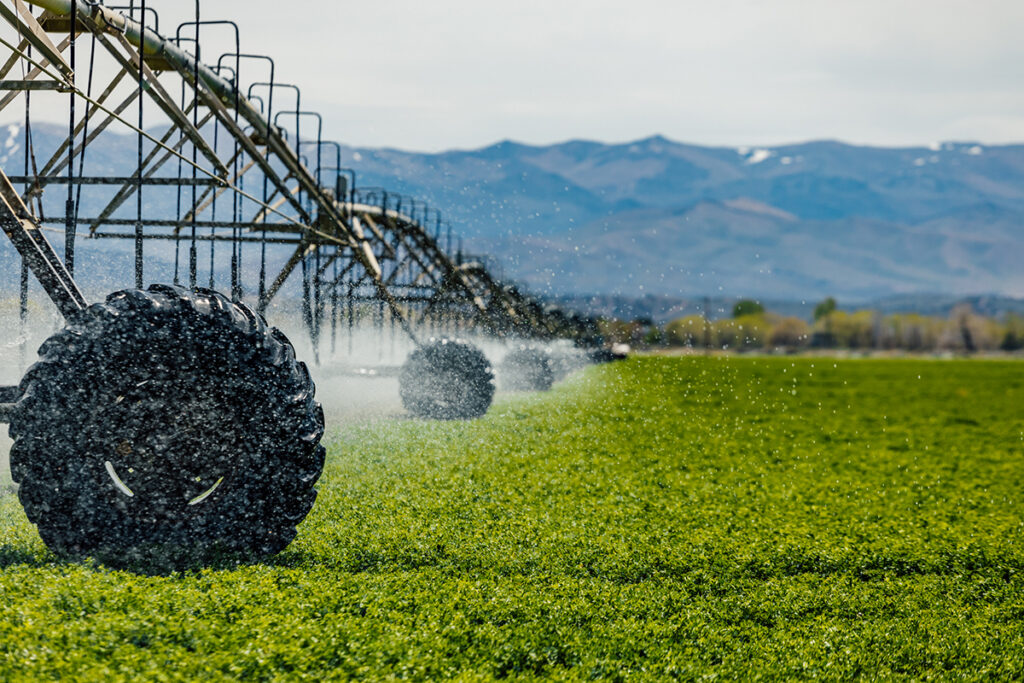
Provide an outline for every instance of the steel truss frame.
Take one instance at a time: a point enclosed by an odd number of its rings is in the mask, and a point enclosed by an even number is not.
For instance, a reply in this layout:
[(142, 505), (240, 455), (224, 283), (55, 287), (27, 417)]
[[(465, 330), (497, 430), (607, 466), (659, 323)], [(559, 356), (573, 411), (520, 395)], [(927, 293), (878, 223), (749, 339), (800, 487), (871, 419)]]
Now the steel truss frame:
[[(240, 265), (242, 248), (259, 247), (261, 265), (255, 305), (263, 313), (297, 269), (302, 270), (303, 316), (316, 348), (327, 317), (333, 332), (346, 315), (350, 326), (359, 306), (376, 301), (381, 321), (385, 310), (415, 343), (419, 328), (457, 330), (470, 326), (492, 333), (547, 337), (572, 334), (579, 321), (548, 309), (514, 287), (501, 284), (481, 262), (451, 253), (450, 225), (446, 250), (439, 245), (441, 216), (435, 218), (435, 235), (430, 234), (427, 205), (379, 188), (356, 188), (354, 172), (341, 167), (340, 145), (321, 139), (319, 114), (302, 110), (299, 87), (276, 81), (272, 58), (242, 52), (236, 24), (228, 21), (203, 21), (197, 0), (195, 20), (178, 26), (174, 39), (159, 34), (157, 13), (142, 2), (125, 13), (91, 0), (0, 0), (0, 17), (17, 31), (18, 42), (3, 41), (11, 53), (0, 65), (0, 113), (19, 98), (39, 89), (70, 93), (68, 136), (42, 164), (26, 161), (24, 174), (2, 179), (1, 222), (26, 234), (12, 240), (62, 313), (85, 303), (74, 283), (74, 249), (80, 224), (85, 238), (135, 240), (136, 286), (143, 286), (145, 241), (174, 240), (176, 282), (180, 246), (188, 244), (188, 272), (180, 284), (197, 287), (200, 269), (197, 243), (209, 243), (211, 283), (215, 244), (229, 244), (232, 297), (244, 296)], [(114, 125), (133, 131), (138, 139), (138, 163), (132, 176), (83, 175), (88, 150), (101, 143), (101, 134)], [(215, 67), (201, 61), (201, 28), (214, 23), (234, 28), (235, 50), (220, 56)], [(58, 275), (37, 268), (39, 241), (24, 237), (41, 234), (39, 227), (53, 223), (65, 225), (65, 258), (41, 257)], [(177, 214), (145, 215), (142, 193), (167, 186), (177, 191)], [(44, 216), (43, 193), (54, 187), (67, 189), (65, 216)], [(242, 92), (242, 60), (269, 62), (270, 80), (254, 81)], [(158, 109), (169, 125), (159, 138), (142, 128), (142, 104)], [(75, 44), (84, 38), (92, 40), (86, 90), (76, 72)], [(94, 59), (105, 54), (114, 68), (112, 77), (93, 95)], [(276, 273), (268, 271), (267, 245), (291, 245), (292, 253)], [(83, 189), (105, 206), (93, 217), (78, 216)], [(317, 138), (300, 138), (300, 124), (305, 117), (317, 118)], [(282, 91), (295, 93), (295, 109), (273, 108)], [(18, 61), (24, 67), (21, 81), (4, 80)], [(334, 166), (325, 166), (321, 149), (334, 145)], [(277, 123), (282, 116), (294, 123), (294, 135)], [(85, 103), (84, 113), (76, 119), (74, 102)], [(137, 123), (127, 120), (132, 106), (139, 110)], [(311, 159), (301, 152), (306, 145), (316, 145)], [(47, 287), (44, 278), (65, 283), (64, 287)], [(12, 183), (25, 187), (19, 198)], [(333, 173), (334, 184), (322, 182)]]

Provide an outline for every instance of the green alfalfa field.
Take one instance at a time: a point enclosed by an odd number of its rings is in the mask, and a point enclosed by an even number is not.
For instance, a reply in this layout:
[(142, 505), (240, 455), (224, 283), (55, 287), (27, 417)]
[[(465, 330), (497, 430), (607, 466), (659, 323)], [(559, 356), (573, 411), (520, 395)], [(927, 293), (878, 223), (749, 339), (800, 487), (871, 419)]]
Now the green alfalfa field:
[(1024, 678), (1024, 363), (1008, 361), (836, 360), (829, 358), (642, 358), (587, 369), (544, 393), (501, 397), (484, 420), (450, 423), (392, 420), (331, 426), (319, 500), (291, 547), (270, 562), (148, 577), (59, 560), (47, 553), (10, 492), (0, 502), (0, 680), (231, 679), (251, 680), (551, 678), (573, 680), (622, 680), (879, 677), (1005, 679)]

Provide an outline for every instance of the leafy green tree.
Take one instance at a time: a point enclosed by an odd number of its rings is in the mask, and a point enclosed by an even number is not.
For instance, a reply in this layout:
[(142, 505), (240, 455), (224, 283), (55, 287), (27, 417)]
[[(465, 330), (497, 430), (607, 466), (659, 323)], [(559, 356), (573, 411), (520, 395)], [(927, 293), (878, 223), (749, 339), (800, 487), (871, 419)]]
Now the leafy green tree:
[(737, 329), (737, 341), (740, 349), (752, 349), (763, 348), (768, 336), (769, 326), (762, 312), (743, 316), (733, 320)]
[(1024, 348), (1024, 340), (1018, 337), (1016, 333), (1013, 329), (1009, 329), (1005, 333), (1000, 346), (1001, 350), (1008, 351), (1015, 351)]
[(655, 325), (651, 325), (644, 336), (644, 343), (649, 346), (660, 346), (664, 344), (665, 340), (665, 336), (663, 333), (662, 329)]
[(716, 320), (713, 326), (716, 346), (724, 349), (743, 350), (762, 348), (768, 336), (769, 326), (763, 314), (752, 314), (733, 319)]
[(888, 346), (892, 348), (899, 348), (914, 351), (933, 350), (937, 348), (939, 339), (945, 326), (945, 321), (935, 317), (916, 314), (895, 314), (887, 317), (885, 326), (890, 340)]
[(830, 313), (817, 323), (815, 327), (826, 336), (827, 344), (822, 345), (835, 346), (843, 348), (873, 348), (875, 339), (874, 334), (874, 312), (867, 310), (849, 313), (842, 311), (834, 311)]
[(699, 347), (703, 346), (706, 322), (702, 316), (692, 315), (674, 320), (666, 325), (665, 331), (668, 342), (672, 345), (679, 346)]
[(1000, 348), (1005, 351), (1015, 351), (1024, 348), (1024, 316), (1011, 314), (1007, 316), (1004, 328), (1004, 332)]
[(811, 333), (809, 325), (804, 321), (795, 317), (786, 317), (777, 322), (772, 328), (769, 337), (769, 345), (776, 347), (787, 347), (794, 348), (808, 345)]
[(744, 299), (736, 302), (731, 313), (733, 318), (739, 318), (744, 316), (762, 314), (765, 310), (763, 305), (757, 301), (750, 299)]
[(837, 308), (837, 301), (832, 297), (828, 297), (816, 305), (813, 314), (815, 322), (825, 317), (834, 312)]

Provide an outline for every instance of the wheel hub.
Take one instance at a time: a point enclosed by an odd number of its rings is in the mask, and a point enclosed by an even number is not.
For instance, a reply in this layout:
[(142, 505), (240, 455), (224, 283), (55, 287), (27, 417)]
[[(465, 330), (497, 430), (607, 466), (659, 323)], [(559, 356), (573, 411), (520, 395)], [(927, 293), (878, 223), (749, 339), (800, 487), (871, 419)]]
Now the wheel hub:
[(117, 426), (107, 434), (92, 435), (105, 445), (98, 451), (109, 455), (103, 466), (109, 482), (121, 496), (130, 499), (133, 506), (153, 509), (174, 510), (201, 503), (209, 499), (230, 471), (232, 456), (237, 452), (236, 443), (226, 442), (223, 437), (233, 416), (215, 396), (194, 389), (185, 396), (173, 383), (148, 381), (136, 385), (132, 390), (117, 396), (111, 405), (100, 413), (100, 423)]

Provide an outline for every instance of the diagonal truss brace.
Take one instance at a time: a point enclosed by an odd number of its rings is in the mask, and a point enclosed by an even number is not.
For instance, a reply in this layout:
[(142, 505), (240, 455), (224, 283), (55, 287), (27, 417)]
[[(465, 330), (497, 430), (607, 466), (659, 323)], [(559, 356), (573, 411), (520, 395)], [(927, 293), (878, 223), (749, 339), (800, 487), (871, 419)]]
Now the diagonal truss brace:
[(88, 306), (85, 298), (64, 265), (31, 217), (17, 192), (5, 174), (0, 169), (0, 226), (16, 248), (51, 299), (66, 318)]

